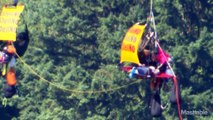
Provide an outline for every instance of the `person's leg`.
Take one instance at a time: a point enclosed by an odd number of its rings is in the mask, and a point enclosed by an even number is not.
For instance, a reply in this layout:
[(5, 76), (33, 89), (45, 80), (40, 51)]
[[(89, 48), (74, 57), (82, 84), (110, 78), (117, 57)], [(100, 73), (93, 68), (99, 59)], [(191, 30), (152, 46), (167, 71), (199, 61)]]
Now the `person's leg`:
[(129, 74), (129, 78), (132, 79), (134, 76), (136, 69), (136, 67), (133, 67), (130, 72)]
[(10, 98), (14, 95), (16, 94), (16, 87), (14, 86), (6, 85), (6, 86), (3, 91), (4, 91), (4, 95), (6, 98)]
[(6, 75), (7, 84), (11, 86), (15, 86), (17, 81), (16, 80), (15, 71), (13, 67), (12, 67), (10, 68), (9, 69), (9, 70)]
[[(172, 89), (171, 89), (171, 94), (169, 99), (170, 99), (170, 101), (172, 104), (177, 104), (177, 98), (179, 98), (179, 102), (181, 102), (183, 100), (181, 99), (180, 89), (178, 89), (178, 92), (176, 93), (176, 86), (174, 85), (172, 86)], [(178, 85), (178, 88), (179, 88), (179, 85)], [(177, 94), (178, 93), (178, 94)]]
[(160, 96), (158, 92), (156, 92), (153, 96), (151, 100), (151, 115), (155, 117), (160, 117), (162, 114), (161, 101)]
[(129, 77), (130, 79), (134, 77), (135, 73), (137, 75), (143, 76), (147, 75), (147, 74), (149, 70), (149, 68), (147, 67), (133, 67), (130, 73), (129, 72)]
[(147, 75), (149, 71), (149, 68), (147, 67), (137, 67), (137, 74), (143, 76)]
[(16, 94), (16, 87), (15, 86), (17, 82), (16, 80), (15, 71), (13, 67), (11, 67), (7, 73), (6, 76), (7, 85), (4, 89), (4, 94), (6, 98), (10, 98), (14, 95)]

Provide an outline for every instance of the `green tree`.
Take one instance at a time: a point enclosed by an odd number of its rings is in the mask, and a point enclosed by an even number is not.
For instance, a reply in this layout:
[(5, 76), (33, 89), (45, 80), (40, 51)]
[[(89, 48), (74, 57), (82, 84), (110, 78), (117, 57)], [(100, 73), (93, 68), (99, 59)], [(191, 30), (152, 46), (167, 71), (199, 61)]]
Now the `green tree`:
[[(26, 53), (22, 58), (26, 63), (30, 65), (30, 70), (19, 58), (16, 69), (20, 97), (10, 99), (8, 102), (8, 109), (2, 108), (0, 114), (6, 118), (11, 119), (33, 119), (37, 120), (44, 119), (63, 119), (67, 120), (78, 119), (110, 119), (155, 119), (150, 115), (149, 104), (151, 94), (148, 80), (128, 79), (128, 75), (117, 69), (116, 65), (119, 63), (120, 49), (122, 40), (128, 28), (137, 22), (145, 21), (149, 15), (150, 1), (140, 0), (118, 0), (114, 1), (106, 0), (78, 0), (74, 1), (66, 0), (55, 1), (47, 0), (42, 0), (38, 1), (32, 0), (19, 0), (26, 5), (26, 7), (20, 21), (18, 32), (20, 32), (25, 24), (27, 24), (30, 32), (30, 44)], [(171, 54), (174, 60), (173, 66), (178, 78), (180, 85), (182, 97), (182, 109), (191, 110), (205, 110), (209, 112), (209, 116), (182, 116), (188, 119), (207, 119), (213, 117), (210, 114), (212, 110), (212, 75), (213, 71), (211, 66), (213, 54), (212, 31), (212, 2), (200, 0), (162, 0), (160, 1), (153, 1), (153, 10), (159, 39), (163, 48)], [(163, 116), (158, 119), (177, 119), (178, 117), (176, 106), (169, 106), (169, 108), (163, 112)], [(162, 95), (162, 101), (167, 100), (168, 95)], [(12, 107), (16, 114), (13, 114), (8, 110)], [(3, 85), (3, 79), (1, 82), (1, 88)], [(40, 74), (36, 76), (35, 72)]]

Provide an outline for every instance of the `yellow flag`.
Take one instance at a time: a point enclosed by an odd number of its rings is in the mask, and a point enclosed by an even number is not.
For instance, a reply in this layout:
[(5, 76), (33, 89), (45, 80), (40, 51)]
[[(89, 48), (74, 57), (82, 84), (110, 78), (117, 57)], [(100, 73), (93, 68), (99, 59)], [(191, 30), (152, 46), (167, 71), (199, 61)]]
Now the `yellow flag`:
[(129, 62), (139, 64), (140, 62), (139, 63), (138, 52), (138, 48), (141, 41), (141, 38), (145, 28), (145, 25), (140, 25), (137, 23), (135, 24), (129, 29), (124, 38), (122, 43), (121, 50), (121, 55), (120, 62)]
[(0, 40), (6, 41), (10, 40), (8, 41), (16, 41), (16, 31), (19, 18), (20, 15), (24, 9), (24, 5), (18, 5), (16, 6), (11, 6), (13, 7), (8, 6), (4, 6), (1, 13), (0, 18)]

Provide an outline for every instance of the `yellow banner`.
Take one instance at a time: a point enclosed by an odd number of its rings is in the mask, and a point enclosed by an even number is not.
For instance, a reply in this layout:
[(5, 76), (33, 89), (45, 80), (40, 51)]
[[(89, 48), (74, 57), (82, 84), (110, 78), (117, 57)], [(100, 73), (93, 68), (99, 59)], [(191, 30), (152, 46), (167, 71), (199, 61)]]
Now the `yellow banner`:
[(10, 40), (8, 41), (16, 41), (16, 31), (19, 18), (20, 15), (24, 9), (24, 5), (19, 5), (15, 6), (4, 6), (1, 13), (0, 18), (0, 40), (6, 41)]
[(129, 62), (139, 64), (140, 62), (139, 63), (138, 52), (138, 48), (141, 41), (141, 38), (145, 28), (145, 25), (140, 25), (137, 23), (135, 24), (129, 29), (124, 38), (122, 43), (121, 50), (121, 55), (120, 62)]

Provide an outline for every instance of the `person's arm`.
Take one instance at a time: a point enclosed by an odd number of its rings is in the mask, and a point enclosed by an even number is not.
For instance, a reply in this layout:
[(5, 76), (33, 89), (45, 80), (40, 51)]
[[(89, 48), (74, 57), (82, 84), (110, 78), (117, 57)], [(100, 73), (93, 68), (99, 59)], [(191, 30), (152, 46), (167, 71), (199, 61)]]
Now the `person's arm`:
[(141, 67), (145, 67), (145, 64), (141, 64), (140, 62), (139, 66)]
[(161, 64), (157, 66), (157, 69), (159, 69), (164, 65), (162, 64)]

